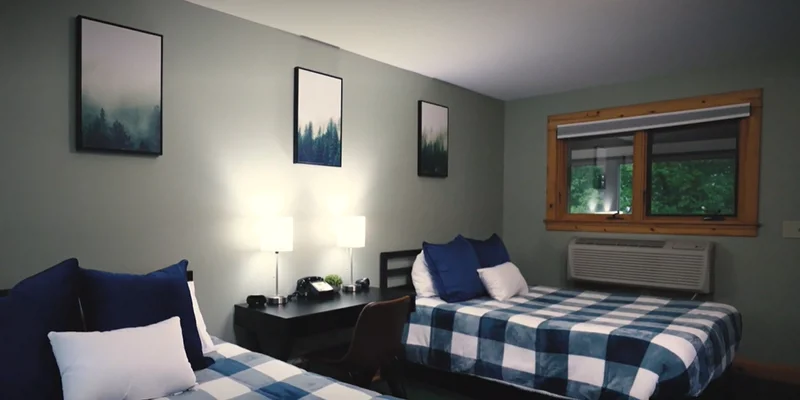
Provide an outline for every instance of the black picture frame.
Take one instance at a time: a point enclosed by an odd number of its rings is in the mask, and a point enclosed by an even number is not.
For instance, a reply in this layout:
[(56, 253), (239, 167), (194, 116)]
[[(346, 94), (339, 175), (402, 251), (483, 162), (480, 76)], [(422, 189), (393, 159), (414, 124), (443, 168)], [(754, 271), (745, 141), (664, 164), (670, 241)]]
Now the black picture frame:
[[(333, 75), (297, 66), (294, 70), (294, 112), (293, 135), (293, 164), (304, 164), (334, 167), (341, 167), (342, 163), (343, 135), (343, 79)], [(309, 121), (300, 121), (301, 115), (301, 108), (310, 106), (302, 104), (301, 81), (303, 72), (338, 81), (338, 124), (333, 119), (336, 115), (332, 115), (324, 133), (318, 130), (315, 138), (313, 122)], [(325, 143), (318, 147), (327, 147), (328, 150), (325, 155), (317, 154), (311, 154), (310, 145), (315, 139)], [(336, 129), (331, 137), (331, 128)], [(306, 130), (311, 127), (310, 136)], [(336, 140), (332, 139), (335, 135)]]
[[(449, 170), (449, 107), (428, 101), (420, 100), (418, 103), (418, 122), (417, 127), (418, 139), (417, 154), (418, 158), (417, 169), (417, 176), (422, 177), (447, 178)], [(446, 116), (444, 119), (445, 129), (443, 140), (444, 148), (442, 153), (438, 137), (431, 142), (425, 139), (426, 135), (424, 131), (431, 128), (425, 127), (426, 121), (426, 105), (438, 109), (442, 109)], [(441, 133), (434, 133), (435, 136), (441, 136)], [(439, 115), (438, 121), (440, 124), (441, 120)]]
[[(163, 156), (163, 35), (157, 33), (80, 15), (76, 19), (76, 123), (75, 140), (76, 150), (80, 152), (89, 152), (157, 156)], [(119, 123), (120, 128), (109, 121), (101, 132), (89, 127), (91, 123), (86, 117), (91, 115), (90, 109), (99, 107), (101, 111), (100, 116), (105, 115), (105, 107), (101, 104), (93, 104), (89, 107), (89, 100), (84, 103), (84, 83), (89, 81), (83, 72), (85, 42), (84, 29), (89, 23), (106, 25), (128, 31), (132, 34), (140, 34), (152, 36), (158, 39), (158, 104), (143, 104), (127, 106), (120, 106), (117, 112), (123, 122), (116, 118), (114, 123)], [(140, 132), (134, 136), (124, 128), (131, 125), (136, 125)], [(144, 118), (149, 118), (146, 122), (142, 122), (141, 111), (152, 105), (154, 106)], [(150, 135), (142, 136), (141, 131), (145, 129), (158, 132), (154, 138)], [(100, 136), (105, 130), (109, 130), (104, 136)], [(124, 42), (119, 48), (125, 49)], [(106, 42), (113, 39), (105, 37)], [(132, 119), (139, 123), (131, 123)], [(141, 128), (145, 124), (149, 128)], [(134, 144), (134, 139), (139, 142)]]

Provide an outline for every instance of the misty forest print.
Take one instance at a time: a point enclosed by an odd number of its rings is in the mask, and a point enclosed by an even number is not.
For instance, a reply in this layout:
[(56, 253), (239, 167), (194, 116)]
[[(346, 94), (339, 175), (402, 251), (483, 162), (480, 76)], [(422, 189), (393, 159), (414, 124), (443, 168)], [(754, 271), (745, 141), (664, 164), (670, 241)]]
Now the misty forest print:
[(448, 177), (448, 155), (449, 111), (447, 107), (419, 100), (418, 143), (418, 176), (435, 177)]
[(295, 114), (294, 137), (294, 163), (341, 167), (342, 145), (342, 79), (328, 75), (296, 67), (295, 72)]
[(78, 118), (77, 150), (101, 151), (162, 155), (162, 39), (160, 35), (128, 28), (83, 17), (78, 17), (79, 43), (79, 68), (80, 106)]

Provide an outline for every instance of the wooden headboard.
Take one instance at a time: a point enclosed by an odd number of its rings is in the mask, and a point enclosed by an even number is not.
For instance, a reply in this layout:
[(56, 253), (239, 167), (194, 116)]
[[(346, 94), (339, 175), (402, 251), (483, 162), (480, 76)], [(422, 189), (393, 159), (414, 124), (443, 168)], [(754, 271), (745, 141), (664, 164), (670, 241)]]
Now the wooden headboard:
[[(380, 288), (383, 289), (389, 288), (389, 278), (405, 278), (405, 284), (392, 286), (392, 288), (413, 289), (413, 284), (411, 278), (411, 272), (413, 263), (415, 258), (421, 251), (421, 249), (413, 249), (409, 250), (405, 250), (380, 253)], [(390, 268), (390, 261), (396, 261), (404, 266)]]
[[(10, 290), (11, 289), (0, 289), (0, 297), (4, 297), (8, 295)], [(187, 270), (187, 281), (193, 281), (193, 271), (189, 270)]]

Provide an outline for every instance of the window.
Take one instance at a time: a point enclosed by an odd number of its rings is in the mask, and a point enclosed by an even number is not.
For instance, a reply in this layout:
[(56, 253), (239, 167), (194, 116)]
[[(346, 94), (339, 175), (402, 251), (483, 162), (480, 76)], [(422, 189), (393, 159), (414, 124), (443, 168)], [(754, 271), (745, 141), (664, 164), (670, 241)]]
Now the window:
[(550, 230), (743, 236), (756, 236), (758, 228), (758, 191), (761, 107), (761, 90), (752, 90), (733, 93), (553, 116), (548, 119), (548, 175), (546, 227)]
[[(568, 212), (572, 214), (613, 214), (617, 212), (629, 214), (631, 210), (632, 170), (631, 165), (632, 161), (634, 136), (630, 135), (582, 139), (582, 138), (567, 140), (569, 159), (569, 197)], [(630, 168), (623, 169), (624, 164)]]
[(709, 215), (736, 216), (736, 178), (738, 151), (737, 146), (740, 122), (736, 120), (725, 121), (658, 130), (649, 133), (648, 171), (647, 210), (648, 215), (674, 215), (678, 216)]

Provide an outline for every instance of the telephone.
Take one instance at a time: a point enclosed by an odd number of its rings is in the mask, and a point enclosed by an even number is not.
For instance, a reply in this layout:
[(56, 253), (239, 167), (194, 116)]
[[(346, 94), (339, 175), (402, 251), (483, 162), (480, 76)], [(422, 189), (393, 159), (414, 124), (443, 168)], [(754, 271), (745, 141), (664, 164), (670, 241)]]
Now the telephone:
[(368, 290), (370, 287), (370, 281), (367, 277), (356, 280), (354, 284), (361, 290)]
[(319, 297), (332, 296), (334, 292), (333, 288), (320, 277), (316, 276), (303, 277), (297, 281), (297, 286), (296, 291), (298, 296), (303, 297)]

